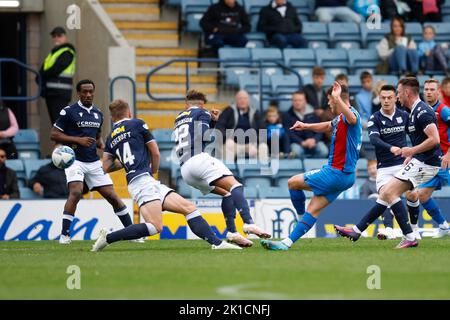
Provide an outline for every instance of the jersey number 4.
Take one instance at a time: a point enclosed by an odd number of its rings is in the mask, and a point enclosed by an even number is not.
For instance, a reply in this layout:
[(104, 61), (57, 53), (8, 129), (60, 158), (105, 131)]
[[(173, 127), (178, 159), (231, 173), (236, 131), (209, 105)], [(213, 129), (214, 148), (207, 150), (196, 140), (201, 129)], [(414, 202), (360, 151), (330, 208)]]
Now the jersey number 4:
[(131, 148), (130, 147), (129, 142), (127, 142), (123, 144), (123, 158), (120, 154), (120, 150), (118, 149), (117, 148), (116, 153), (118, 157), (120, 162), (126, 165), (128, 165), (130, 166), (134, 164), (135, 157), (134, 156), (131, 152)]

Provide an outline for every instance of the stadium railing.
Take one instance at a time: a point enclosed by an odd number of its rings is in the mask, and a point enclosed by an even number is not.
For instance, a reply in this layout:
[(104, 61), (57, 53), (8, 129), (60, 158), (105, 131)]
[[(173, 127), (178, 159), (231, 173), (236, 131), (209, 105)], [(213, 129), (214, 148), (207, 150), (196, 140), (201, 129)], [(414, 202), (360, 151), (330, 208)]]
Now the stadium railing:
[[(42, 80), (40, 74), (30, 66), (16, 59), (12, 58), (0, 58), (0, 100), (21, 101), (29, 101), (38, 99), (40, 97), (42, 86)], [(6, 63), (11, 63), (17, 65), (21, 70), (21, 72), (29, 71), (35, 74), (37, 78), (38, 91), (35, 95), (29, 96), (30, 95), (22, 96), (3, 96), (2, 89), (3, 74), (2, 71), (3, 70), (2, 65)]]

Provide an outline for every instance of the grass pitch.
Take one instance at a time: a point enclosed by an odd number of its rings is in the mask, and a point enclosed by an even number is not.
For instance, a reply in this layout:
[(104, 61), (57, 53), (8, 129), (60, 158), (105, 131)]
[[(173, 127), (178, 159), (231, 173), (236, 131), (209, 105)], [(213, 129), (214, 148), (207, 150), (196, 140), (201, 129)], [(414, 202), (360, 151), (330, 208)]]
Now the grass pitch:
[[(148, 241), (144, 244), (124, 242), (115, 244), (98, 253), (89, 252), (92, 242), (76, 241), (69, 246), (59, 245), (56, 241), (16, 242), (0, 242), (0, 299), (450, 299), (450, 238), (421, 240), (419, 248), (392, 250), (398, 241), (379, 241), (375, 239), (361, 239), (356, 244), (342, 238), (332, 239), (301, 239), (289, 252), (276, 252), (264, 250), (257, 239), (252, 248), (238, 251), (213, 251), (205, 242), (198, 240), (174, 240)], [(66, 285), (69, 276), (66, 269), (71, 265), (79, 266), (81, 273), (81, 290), (69, 290)], [(381, 271), (381, 289), (369, 290), (366, 285), (371, 274), (366, 272), (370, 265), (377, 265)]]

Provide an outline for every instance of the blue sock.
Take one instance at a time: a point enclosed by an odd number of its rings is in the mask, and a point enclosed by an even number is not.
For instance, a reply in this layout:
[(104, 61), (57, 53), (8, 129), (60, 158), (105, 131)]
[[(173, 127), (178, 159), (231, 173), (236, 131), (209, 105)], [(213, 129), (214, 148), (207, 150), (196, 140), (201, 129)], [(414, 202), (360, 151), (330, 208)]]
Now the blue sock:
[(406, 234), (412, 233), (412, 228), (409, 222), (408, 215), (407, 211), (402, 201), (399, 199), (395, 204), (391, 205), (391, 210), (392, 210), (397, 221), (402, 231), (403, 235), (408, 235)]
[(67, 211), (65, 211), (63, 212), (62, 229), (61, 234), (67, 236), (71, 235), (70, 234), (70, 230), (71, 224), (73, 220), (74, 216), (74, 214)]
[(362, 232), (367, 229), (367, 227), (386, 211), (387, 207), (387, 203), (381, 200), (377, 200), (376, 204), (372, 207), (368, 213), (362, 218), (358, 224), (356, 224), (357, 228)]
[(137, 239), (151, 235), (157, 234), (156, 228), (150, 223), (141, 223), (139, 224), (135, 224), (111, 233), (107, 235), (106, 240), (108, 244), (123, 240), (132, 240)]
[(133, 224), (130, 215), (128, 214), (128, 210), (126, 206), (123, 207), (113, 211), (115, 212), (116, 216), (117, 215), (124, 227), (128, 227), (128, 226)]
[(294, 229), (289, 236), (289, 238), (293, 241), (291, 242), (295, 242), (305, 234), (312, 228), (315, 223), (317, 219), (307, 212), (305, 212), (302, 218), (296, 225)]
[(303, 190), (299, 190), (289, 189), (289, 190), (291, 201), (293, 205), (296, 210), (297, 214), (301, 216), (305, 213), (305, 201), (306, 199), (305, 194)]
[(384, 211), (382, 215), (383, 217), (383, 223), (385, 227), (386, 228), (391, 227), (389, 228), (393, 228), (393, 216), (391, 212), (392, 211), (388, 209)]
[(242, 185), (238, 185), (238, 186), (232, 188), (231, 193), (235, 208), (238, 210), (244, 223), (248, 224), (252, 224), (254, 223), (250, 214), (250, 210), (247, 201), (244, 196), (243, 190), (243, 186)]
[(235, 223), (236, 211), (233, 200), (230, 194), (229, 196), (224, 196), (222, 199), (221, 207), (223, 212), (227, 227), (228, 231), (233, 233), (237, 232)]
[(425, 203), (421, 203), (424, 208), (436, 223), (441, 224), (445, 222), (445, 219), (442, 214), (440, 209), (437, 204), (433, 198), (429, 198)]
[(190, 228), (195, 235), (213, 245), (220, 245), (222, 241), (218, 238), (212, 230), (208, 223), (203, 218), (198, 210), (197, 210), (186, 216), (186, 219)]

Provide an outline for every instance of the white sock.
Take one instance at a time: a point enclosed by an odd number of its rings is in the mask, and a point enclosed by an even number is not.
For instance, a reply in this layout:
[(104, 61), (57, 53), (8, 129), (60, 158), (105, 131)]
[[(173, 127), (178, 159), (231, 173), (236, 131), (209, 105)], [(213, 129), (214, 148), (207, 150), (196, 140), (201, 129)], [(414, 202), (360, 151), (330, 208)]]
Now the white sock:
[(411, 224), (411, 226), (413, 230), (418, 228), (418, 224)]
[(410, 233), (406, 235), (405, 236), (408, 241), (414, 241), (415, 239), (414, 233)]
[(150, 236), (152, 236), (158, 233), (157, 229), (155, 227), (152, 223), (145, 223), (148, 229)]
[(439, 228), (444, 229), (448, 229), (449, 227), (448, 222), (447, 221), (443, 221), (445, 222), (441, 224), (440, 223)]
[(355, 224), (352, 228), (353, 230), (359, 234), (361, 234), (362, 233), (356, 225)]
[(290, 238), (286, 238), (280, 242), (282, 242), (282, 243), (286, 245), (286, 246), (290, 248), (292, 246), (293, 242)]

